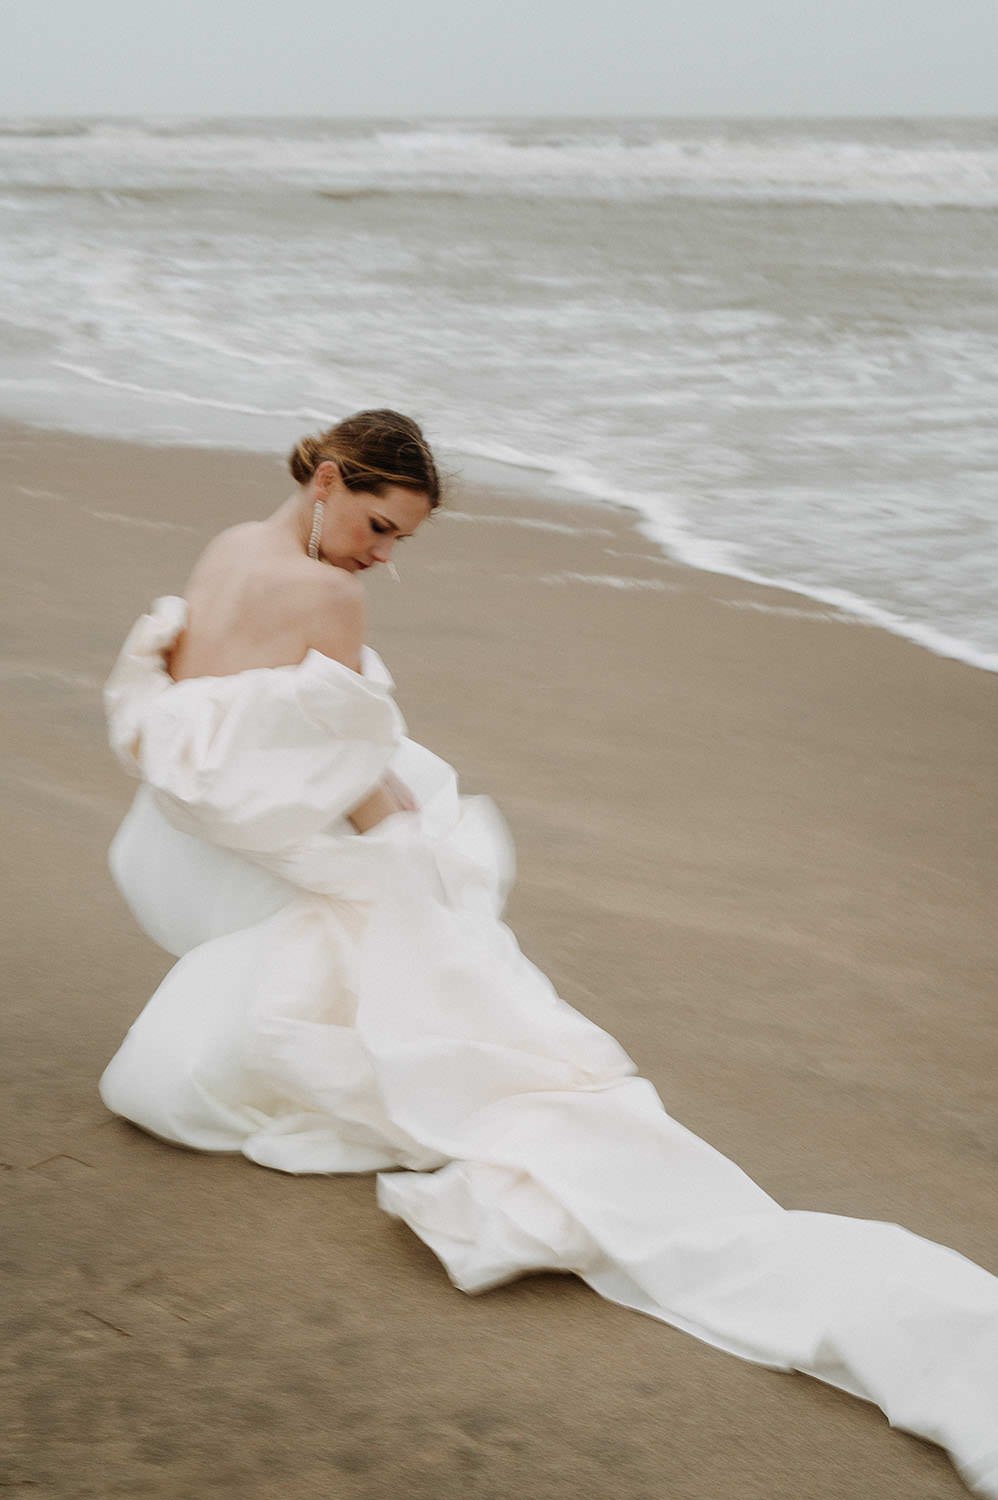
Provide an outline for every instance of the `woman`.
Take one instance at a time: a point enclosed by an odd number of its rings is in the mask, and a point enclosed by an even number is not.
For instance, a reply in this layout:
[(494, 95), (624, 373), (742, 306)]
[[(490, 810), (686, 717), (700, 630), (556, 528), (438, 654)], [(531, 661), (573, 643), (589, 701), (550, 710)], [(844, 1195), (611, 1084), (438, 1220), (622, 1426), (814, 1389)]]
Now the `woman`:
[(998, 1280), (958, 1254), (889, 1224), (783, 1209), (733, 1164), (674, 1121), (616, 1041), (561, 1001), (500, 920), (513, 862), (505, 826), (489, 799), (460, 797), (452, 768), (406, 736), (387, 668), (365, 643), (361, 571), (390, 562), (395, 545), (421, 527), (440, 499), (436, 468), (418, 426), (394, 412), (363, 412), (296, 447), (290, 461), (296, 492), (267, 519), (223, 532), (199, 559), (184, 598), (164, 596), (134, 625), (105, 689), (112, 747), (142, 784), (111, 848), (111, 868), (138, 921), (179, 960), (138, 1018), (100, 1082), (107, 1107), (167, 1140), (198, 1149), (240, 1151), (258, 1163), (289, 1172), (377, 1172), (377, 1201), (429, 1243), (458, 1287), (474, 1293), (536, 1269), (572, 1270), (603, 1295), (755, 1362), (805, 1372), (879, 1404), (893, 1424), (944, 1445), (972, 1490), (998, 1497)]

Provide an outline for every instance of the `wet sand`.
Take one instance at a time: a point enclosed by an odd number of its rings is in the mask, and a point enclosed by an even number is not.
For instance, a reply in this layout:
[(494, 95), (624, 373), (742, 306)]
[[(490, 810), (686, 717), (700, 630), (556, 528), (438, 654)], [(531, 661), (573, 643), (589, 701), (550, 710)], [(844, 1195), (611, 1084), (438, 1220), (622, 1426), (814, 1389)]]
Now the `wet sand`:
[[(877, 1410), (810, 1380), (757, 1369), (599, 1299), (571, 1277), (537, 1276), (473, 1300), (454, 1290), (425, 1246), (377, 1211), (370, 1178), (295, 1178), (168, 1146), (107, 1115), (95, 1091), (99, 1073), (171, 961), (136, 929), (106, 874), (105, 851), (133, 790), (106, 750), (99, 689), (127, 627), (155, 595), (180, 591), (200, 545), (223, 525), (270, 510), (290, 491), (279, 461), (255, 455), (145, 448), (4, 427), (2, 640), (5, 1065), (2, 1148), (11, 1311), (2, 1346), (18, 1414), (8, 1427), (2, 1482), (16, 1496), (332, 1500), (614, 1496), (615, 1500), (934, 1499), (967, 1493), (941, 1450), (890, 1430)], [(620, 1038), (675, 1116), (733, 1158), (785, 1205), (897, 1221), (998, 1270), (995, 1074), (995, 678), (792, 595), (669, 564), (621, 513), (467, 485), (397, 557), (403, 583), (372, 579), (370, 639), (390, 664), (411, 733), (458, 765), (466, 790), (492, 793), (516, 837), (520, 874), (507, 915), (523, 946), (569, 1001)]]

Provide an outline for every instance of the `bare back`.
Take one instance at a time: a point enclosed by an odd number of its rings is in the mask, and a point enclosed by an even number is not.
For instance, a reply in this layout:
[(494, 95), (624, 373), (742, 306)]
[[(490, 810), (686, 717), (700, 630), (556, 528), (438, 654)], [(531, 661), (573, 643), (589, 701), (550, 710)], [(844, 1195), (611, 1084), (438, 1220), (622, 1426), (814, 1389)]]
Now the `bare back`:
[(252, 668), (297, 665), (313, 647), (359, 671), (360, 648), (364, 635), (363, 588), (351, 574), (276, 544), (273, 534), (263, 523), (249, 522), (227, 529), (210, 542), (195, 565), (184, 592), (189, 607), (188, 624), (173, 648), (167, 668), (176, 681), (199, 676), (227, 676)]

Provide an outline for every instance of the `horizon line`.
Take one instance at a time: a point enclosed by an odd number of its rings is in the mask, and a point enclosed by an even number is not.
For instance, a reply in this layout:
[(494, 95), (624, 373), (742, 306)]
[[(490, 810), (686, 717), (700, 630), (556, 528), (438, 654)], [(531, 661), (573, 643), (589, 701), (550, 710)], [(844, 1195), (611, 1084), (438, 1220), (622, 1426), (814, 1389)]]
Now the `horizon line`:
[(762, 113), (739, 111), (702, 111), (677, 113), (641, 111), (576, 113), (496, 110), (471, 112), (411, 111), (385, 113), (337, 112), (302, 112), (289, 110), (249, 111), (152, 110), (143, 112), (116, 110), (60, 110), (56, 111), (24, 111), (0, 113), (0, 121), (29, 120), (98, 120), (111, 119), (134, 120), (158, 119), (177, 120), (328, 120), (332, 121), (417, 120), (640, 120), (673, 121), (710, 120), (744, 121), (806, 120), (835, 122), (842, 121), (975, 120), (984, 122), (998, 121), (998, 113), (981, 113), (973, 111), (885, 111), (881, 113), (862, 111), (843, 113), (781, 111)]

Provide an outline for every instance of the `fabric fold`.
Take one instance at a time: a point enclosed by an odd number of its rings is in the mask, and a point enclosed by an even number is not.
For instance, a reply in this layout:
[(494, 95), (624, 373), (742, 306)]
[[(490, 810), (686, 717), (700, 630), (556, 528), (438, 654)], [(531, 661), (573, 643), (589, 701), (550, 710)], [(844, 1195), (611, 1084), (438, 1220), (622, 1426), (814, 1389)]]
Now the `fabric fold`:
[[(943, 1445), (974, 1492), (998, 1500), (998, 1280), (973, 1262), (893, 1224), (783, 1209), (736, 1165), (676, 1121), (615, 1039), (564, 1002), (501, 919), (515, 864), (507, 827), (491, 799), (461, 797), (452, 767), (407, 737), (385, 664), (366, 647), (359, 674), (313, 651), (297, 666), (171, 683), (163, 656), (186, 620), (184, 601), (165, 595), (130, 632), (105, 694), (114, 753), (142, 784), (111, 849), (113, 874), (140, 923), (179, 959), (135, 1021), (100, 1082), (107, 1107), (162, 1138), (199, 1149), (241, 1151), (254, 1162), (288, 1172), (375, 1172), (378, 1202), (431, 1246), (456, 1286), (475, 1294), (532, 1271), (573, 1272), (604, 1297), (668, 1323), (735, 1355), (780, 1370), (800, 1370), (878, 1404), (892, 1424)], [(413, 787), (420, 810), (396, 815), (359, 837), (345, 816), (391, 767)]]

